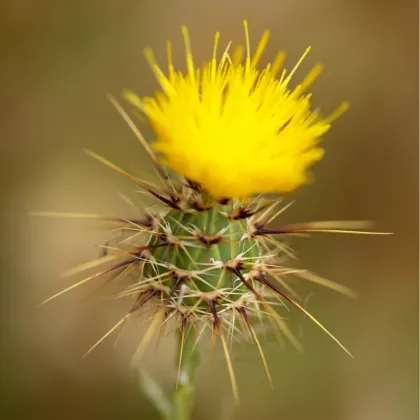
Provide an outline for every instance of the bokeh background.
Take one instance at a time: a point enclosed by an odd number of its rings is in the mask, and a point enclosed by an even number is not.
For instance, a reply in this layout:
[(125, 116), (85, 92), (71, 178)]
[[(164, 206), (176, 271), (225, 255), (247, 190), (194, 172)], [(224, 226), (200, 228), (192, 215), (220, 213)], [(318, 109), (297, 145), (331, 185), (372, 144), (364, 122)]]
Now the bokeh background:
[[(263, 343), (276, 388), (270, 390), (255, 346), (246, 343), (235, 347), (233, 356), (243, 403), (233, 410), (229, 381), (222, 355), (217, 353), (211, 369), (205, 354), (197, 380), (196, 419), (233, 418), (352, 420), (414, 420), (418, 414), (418, 6), (415, 0), (391, 1), (378, 0), (224, 1), (160, 0), (0, 1), (0, 64), (1, 279), (2, 292), (1, 417), (7, 419), (155, 419), (158, 415), (139, 390), (137, 369), (132, 368), (132, 356), (145, 328), (140, 320), (127, 330), (115, 347), (109, 339), (84, 361), (80, 356), (123, 315), (128, 306), (102, 294), (90, 295), (95, 286), (78, 290), (37, 309), (38, 303), (75, 280), (60, 278), (61, 271), (97, 256), (99, 244), (107, 239), (107, 226), (84, 221), (31, 218), (28, 213), (35, 210), (76, 211), (137, 216), (137, 212), (117, 195), (123, 192), (139, 205), (146, 203), (130, 183), (84, 155), (82, 149), (88, 147), (135, 173), (152, 180), (153, 174), (142, 149), (107, 100), (106, 92), (116, 95), (126, 86), (145, 96), (157, 87), (142, 54), (143, 47), (152, 46), (163, 61), (166, 39), (173, 39), (176, 61), (183, 65), (183, 46), (179, 26), (185, 22), (190, 28), (197, 63), (209, 56), (214, 31), (221, 30), (223, 41), (242, 41), (242, 18), (249, 18), (253, 46), (264, 28), (271, 28), (272, 37), (264, 59), (271, 59), (279, 48), (290, 52), (286, 66), (290, 68), (308, 44), (314, 48), (295, 78), (302, 77), (315, 62), (322, 61), (326, 68), (313, 88), (315, 104), (328, 112), (343, 100), (349, 100), (353, 108), (335, 124), (325, 140), (327, 156), (315, 169), (316, 183), (292, 194), (295, 204), (283, 217), (282, 221), (374, 219), (377, 230), (396, 232), (393, 237), (325, 236), (294, 240), (300, 265), (357, 290), (361, 295), (355, 301), (310, 284), (296, 286), (306, 298), (306, 306), (356, 355), (353, 361), (303, 316), (293, 312), (287, 315), (307, 351), (302, 356), (289, 346), (284, 352), (271, 337)], [(169, 392), (176, 376), (174, 340), (168, 335), (157, 352), (152, 348), (138, 367), (148, 370)]]

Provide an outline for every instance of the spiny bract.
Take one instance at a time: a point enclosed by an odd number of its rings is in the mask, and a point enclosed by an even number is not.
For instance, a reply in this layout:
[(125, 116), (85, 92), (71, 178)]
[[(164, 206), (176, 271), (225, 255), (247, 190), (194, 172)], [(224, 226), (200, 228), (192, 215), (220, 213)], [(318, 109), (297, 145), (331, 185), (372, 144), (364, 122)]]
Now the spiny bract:
[[(345, 287), (318, 276), (306, 270), (294, 269), (284, 264), (293, 257), (293, 251), (283, 240), (285, 236), (317, 232), (369, 233), (350, 230), (356, 226), (360, 228), (361, 222), (317, 222), (269, 227), (270, 223), (289, 206), (281, 206), (282, 200), (259, 197), (245, 200), (215, 200), (197, 184), (184, 179), (173, 177), (163, 181), (165, 185), (160, 189), (150, 187), (98, 155), (88, 152), (92, 157), (132, 179), (142, 188), (150, 193), (164, 205), (160, 208), (152, 207), (144, 220), (81, 214), (65, 214), (43, 213), (71, 217), (86, 217), (118, 223), (128, 235), (117, 247), (105, 247), (113, 252), (90, 263), (84, 264), (71, 271), (72, 275), (114, 261), (111, 266), (88, 277), (51, 297), (47, 301), (106, 274), (113, 273), (121, 284), (121, 276), (127, 275), (128, 283), (116, 297), (132, 296), (135, 302), (126, 315), (90, 349), (88, 353), (148, 303), (153, 302), (156, 312), (139, 348), (139, 355), (144, 351), (151, 338), (152, 332), (159, 327), (164, 328), (170, 320), (179, 319), (182, 336), (191, 329), (195, 330), (197, 343), (205, 332), (210, 332), (213, 338), (219, 337), (227, 360), (234, 392), (238, 395), (228, 348), (228, 342), (249, 336), (257, 345), (269, 378), (270, 374), (253, 323), (253, 319), (268, 320), (276, 334), (284, 334), (296, 348), (302, 349), (299, 343), (283, 319), (274, 309), (277, 305), (285, 306), (285, 302), (289, 302), (307, 315), (347, 352), (345, 348), (310, 314), (298, 303), (299, 299), (288, 283), (292, 276), (317, 283), (352, 297), (354, 292)], [(339, 229), (331, 229), (332, 224)]]

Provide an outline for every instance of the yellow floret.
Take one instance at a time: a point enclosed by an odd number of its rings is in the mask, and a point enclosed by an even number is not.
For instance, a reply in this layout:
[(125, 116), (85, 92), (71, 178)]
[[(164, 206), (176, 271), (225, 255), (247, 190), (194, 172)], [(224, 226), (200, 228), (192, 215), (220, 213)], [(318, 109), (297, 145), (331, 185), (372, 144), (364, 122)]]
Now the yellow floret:
[(157, 137), (153, 147), (163, 155), (162, 163), (193, 181), (202, 184), (215, 198), (242, 198), (255, 193), (276, 192), (290, 192), (307, 181), (307, 169), (323, 157), (323, 149), (319, 147), (320, 138), (330, 127), (330, 123), (348, 108), (347, 103), (342, 104), (334, 113), (326, 118), (320, 118), (317, 112), (311, 110), (310, 95), (305, 91), (321, 71), (321, 65), (315, 66), (305, 79), (293, 91), (288, 88), (291, 77), (308, 52), (309, 47), (291, 72), (286, 74), (285, 70), (278, 76), (285, 54), (281, 53), (260, 72), (256, 67), (268, 40), (269, 33), (264, 31), (253, 57), (250, 52), (247, 22), (244, 22), (246, 39), (246, 56), (243, 64), (243, 46), (238, 46), (230, 56), (229, 51), (230, 43), (218, 61), (217, 56), (219, 33), (215, 35), (212, 60), (207, 64), (195, 69), (187, 28), (182, 28), (185, 42), (187, 69), (186, 75), (175, 71), (172, 62), (171, 46), (168, 41), (168, 77), (163, 74), (150, 49), (146, 50), (146, 56), (162, 89), (154, 98), (139, 99), (133, 92), (126, 92), (126, 98), (145, 114)]

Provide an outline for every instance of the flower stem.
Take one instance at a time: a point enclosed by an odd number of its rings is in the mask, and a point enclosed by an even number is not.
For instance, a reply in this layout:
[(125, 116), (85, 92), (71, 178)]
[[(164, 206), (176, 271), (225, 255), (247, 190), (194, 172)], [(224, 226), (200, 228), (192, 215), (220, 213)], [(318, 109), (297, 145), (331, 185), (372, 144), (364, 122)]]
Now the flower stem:
[(197, 364), (198, 366), (198, 356), (195, 344), (196, 334), (194, 328), (185, 328), (184, 331), (179, 332), (180, 359), (179, 364), (179, 375), (176, 387), (173, 393), (173, 420), (190, 420), (194, 404), (194, 380)]

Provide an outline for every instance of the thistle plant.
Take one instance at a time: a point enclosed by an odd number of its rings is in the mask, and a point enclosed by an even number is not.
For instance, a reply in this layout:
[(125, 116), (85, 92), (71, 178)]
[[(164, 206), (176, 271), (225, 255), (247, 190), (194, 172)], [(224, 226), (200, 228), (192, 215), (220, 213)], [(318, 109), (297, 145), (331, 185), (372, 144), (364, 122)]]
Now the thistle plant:
[(345, 102), (325, 118), (311, 108), (311, 94), (306, 92), (320, 72), (322, 66), (316, 65), (301, 83), (292, 89), (288, 86), (296, 70), (308, 52), (309, 48), (290, 72), (281, 69), (286, 55), (282, 51), (260, 72), (257, 67), (269, 37), (268, 31), (263, 33), (255, 52), (251, 55), (247, 21), (244, 21), (246, 47), (238, 46), (231, 52), (230, 42), (218, 57), (219, 32), (215, 36), (211, 61), (195, 68), (187, 27), (182, 28), (186, 51), (186, 73), (176, 72), (172, 61), (171, 42), (167, 43), (168, 67), (166, 75), (157, 63), (151, 49), (145, 50), (146, 57), (161, 88), (154, 97), (140, 98), (130, 91), (124, 92), (125, 98), (150, 125), (156, 134), (156, 140), (149, 145), (129, 115), (114, 98), (109, 98), (154, 162), (159, 185), (152, 184), (130, 174), (110, 161), (90, 151), (89, 155), (133, 181), (136, 186), (153, 197), (156, 202), (140, 219), (79, 214), (63, 214), (72, 217), (86, 217), (116, 223), (127, 235), (118, 246), (106, 247), (106, 255), (76, 268), (71, 273), (78, 273), (108, 264), (106, 267), (51, 297), (48, 301), (81, 285), (110, 274), (122, 285), (118, 298), (131, 296), (134, 302), (125, 316), (92, 347), (90, 351), (144, 308), (152, 315), (138, 351), (142, 354), (156, 331), (176, 321), (179, 341), (178, 375), (172, 401), (167, 401), (162, 392), (149, 392), (156, 385), (147, 380), (145, 388), (164, 418), (190, 419), (194, 396), (194, 379), (202, 337), (210, 335), (212, 348), (219, 342), (224, 354), (234, 397), (238, 401), (239, 395), (231, 354), (233, 340), (249, 338), (255, 343), (270, 382), (271, 376), (255, 326), (255, 320), (266, 322), (280, 338), (284, 336), (299, 350), (300, 344), (276, 308), (291, 305), (307, 316), (349, 354), (348, 350), (317, 320), (303, 306), (288, 281), (291, 276), (316, 283), (349, 296), (355, 295), (351, 290), (308, 271), (289, 266), (294, 256), (286, 237), (320, 232), (368, 234), (364, 222), (317, 222), (278, 225), (275, 220), (289, 207), (283, 196), (308, 181), (308, 168), (323, 157), (320, 139), (329, 129), (331, 123), (348, 108)]

